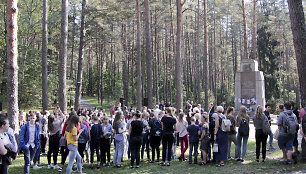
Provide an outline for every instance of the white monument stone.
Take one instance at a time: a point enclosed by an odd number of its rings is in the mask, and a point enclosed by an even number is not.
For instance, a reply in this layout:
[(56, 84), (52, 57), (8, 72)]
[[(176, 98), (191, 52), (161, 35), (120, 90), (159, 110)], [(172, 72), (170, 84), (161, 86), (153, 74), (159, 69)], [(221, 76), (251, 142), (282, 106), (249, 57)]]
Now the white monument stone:
[(235, 109), (239, 109), (242, 104), (248, 108), (248, 112), (253, 112), (255, 111), (257, 106), (260, 105), (264, 107), (265, 105), (265, 85), (263, 72), (258, 70), (258, 62), (254, 60), (250, 59), (242, 59), (241, 64), (240, 72), (236, 72), (235, 83)]

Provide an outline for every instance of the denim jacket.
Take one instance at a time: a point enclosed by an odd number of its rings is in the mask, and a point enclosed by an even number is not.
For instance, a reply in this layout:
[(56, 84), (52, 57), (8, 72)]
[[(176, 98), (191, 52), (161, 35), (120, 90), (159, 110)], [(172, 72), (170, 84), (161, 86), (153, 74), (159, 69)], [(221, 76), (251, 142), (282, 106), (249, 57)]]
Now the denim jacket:
[[(19, 133), (19, 145), (18, 150), (27, 149), (27, 147), (26, 146), (29, 141), (30, 133), (30, 122), (28, 122), (28, 123), (22, 126)], [(38, 123), (35, 123), (35, 131), (34, 140), (35, 148), (41, 147), (40, 146), (40, 127)]]
[(88, 129), (86, 125), (82, 124), (81, 127), (81, 129), (85, 129), (84, 130), (80, 135), (78, 141), (78, 143), (84, 144), (87, 143), (89, 135)]
[(104, 136), (104, 124), (101, 124), (102, 129), (103, 137), (107, 139), (111, 138), (112, 132), (112, 125), (108, 124), (106, 128), (106, 136)]

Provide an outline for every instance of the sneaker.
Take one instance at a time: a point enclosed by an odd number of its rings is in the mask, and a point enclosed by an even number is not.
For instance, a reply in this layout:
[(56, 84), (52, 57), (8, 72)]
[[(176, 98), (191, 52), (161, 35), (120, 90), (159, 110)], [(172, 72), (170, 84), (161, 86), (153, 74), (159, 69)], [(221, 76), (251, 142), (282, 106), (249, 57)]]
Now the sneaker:
[(48, 169), (54, 168), (54, 166), (55, 165), (52, 164), (48, 165)]
[(168, 161), (167, 166), (171, 166), (170, 161), (169, 163)]
[(58, 168), (58, 172), (62, 172), (62, 168), (60, 168), (59, 170)]
[(40, 167), (36, 165), (35, 166), (34, 164), (33, 169), (40, 169), (42, 167)]
[(228, 157), (228, 160), (232, 160), (233, 158), (232, 157)]
[(56, 164), (53, 168), (56, 170), (62, 168)]
[(241, 159), (239, 158), (234, 159), (237, 161), (241, 161)]
[(44, 163), (38, 163), (38, 166), (44, 166), (46, 164)]
[(134, 167), (135, 166), (130, 166), (130, 169), (133, 169)]
[(111, 164), (109, 161), (107, 165), (110, 166)]
[(104, 167), (107, 165), (104, 163), (101, 165)]
[(139, 164), (138, 166), (137, 164), (136, 168), (140, 168)]

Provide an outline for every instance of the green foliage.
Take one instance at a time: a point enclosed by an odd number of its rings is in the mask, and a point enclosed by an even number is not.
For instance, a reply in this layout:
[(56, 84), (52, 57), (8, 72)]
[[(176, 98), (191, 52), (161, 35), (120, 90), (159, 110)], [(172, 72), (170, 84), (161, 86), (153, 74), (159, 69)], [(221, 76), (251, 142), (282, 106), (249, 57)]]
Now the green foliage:
[(277, 99), (280, 97), (279, 80), (279, 76), (278, 72), (279, 68), (279, 53), (276, 49), (279, 43), (278, 42), (267, 29), (269, 27), (265, 26), (263, 26), (258, 29), (258, 54), (259, 58), (260, 70), (264, 72), (265, 78), (265, 89), (266, 93), (265, 94), (267, 102), (268, 103), (275, 104)]

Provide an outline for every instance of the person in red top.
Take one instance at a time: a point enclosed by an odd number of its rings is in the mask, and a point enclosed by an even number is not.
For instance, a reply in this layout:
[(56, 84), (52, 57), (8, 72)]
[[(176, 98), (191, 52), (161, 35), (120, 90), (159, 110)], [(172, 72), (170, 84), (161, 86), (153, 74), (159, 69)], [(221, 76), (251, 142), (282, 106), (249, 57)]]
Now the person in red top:
[(306, 107), (303, 108), (301, 109), (299, 115), (300, 119), (302, 120), (303, 117), (306, 112), (305, 108), (306, 108)]
[(110, 107), (110, 114), (111, 116), (115, 115), (115, 105), (112, 105), (111, 109)]

